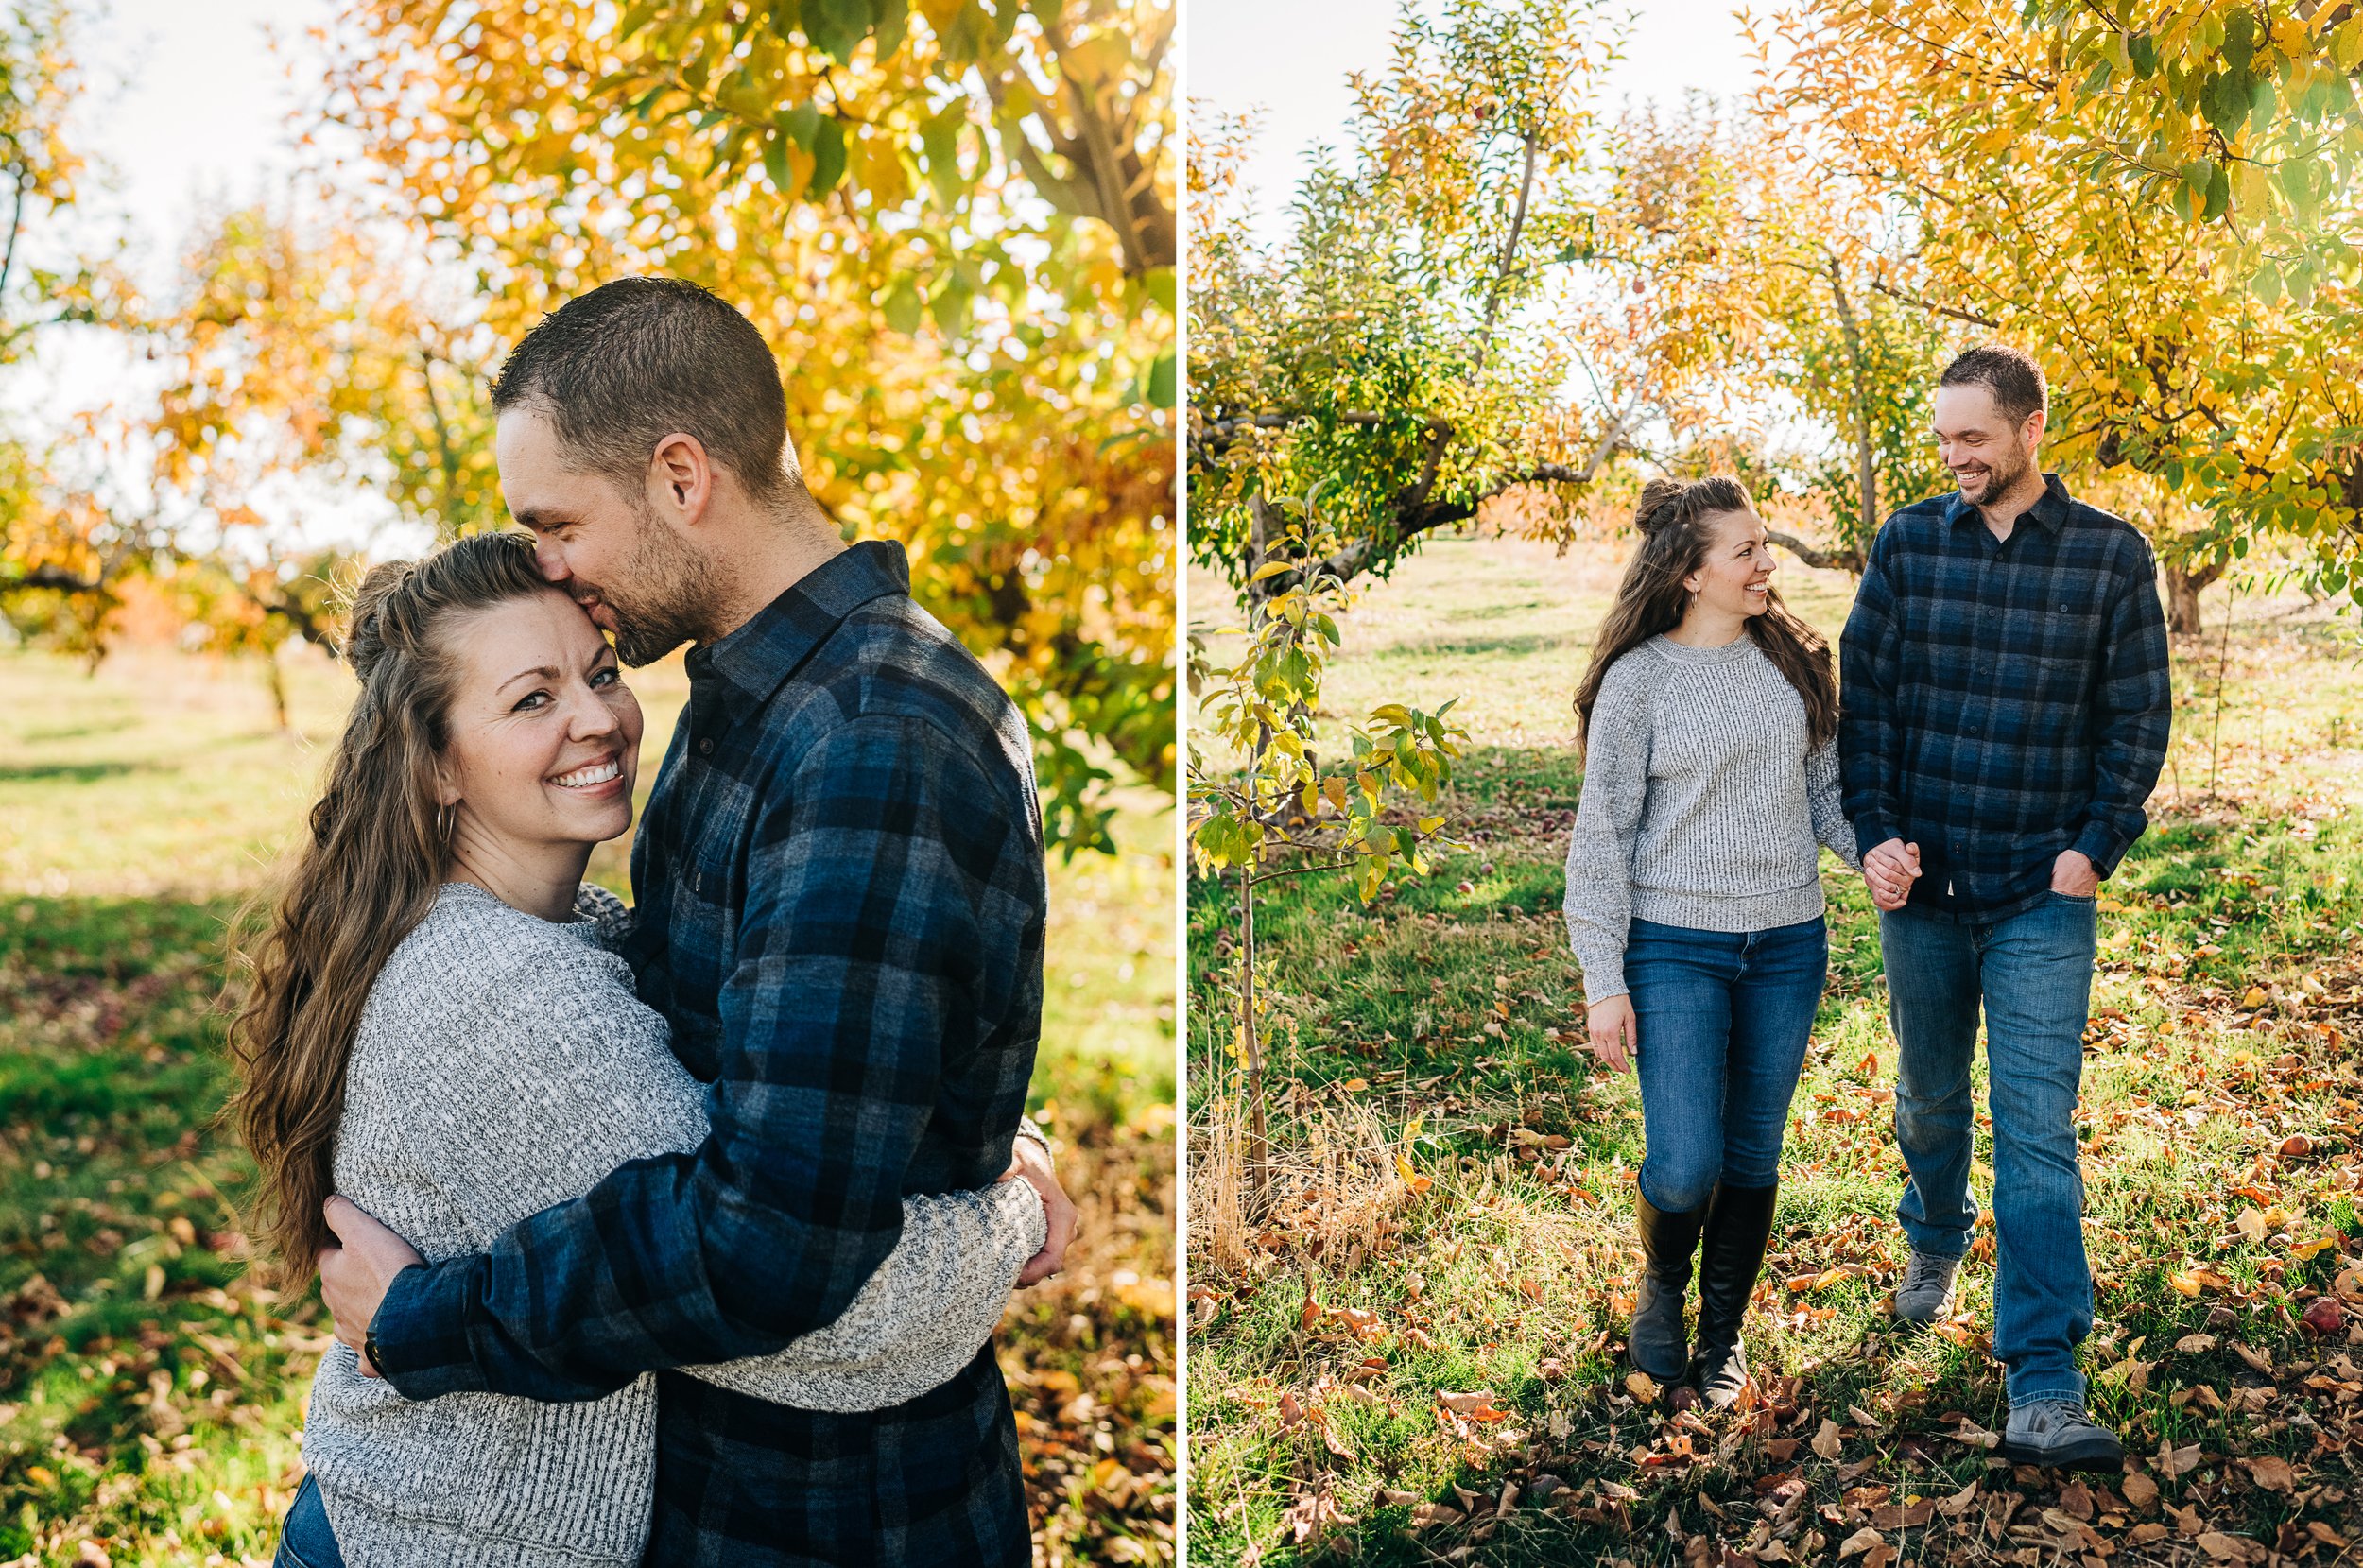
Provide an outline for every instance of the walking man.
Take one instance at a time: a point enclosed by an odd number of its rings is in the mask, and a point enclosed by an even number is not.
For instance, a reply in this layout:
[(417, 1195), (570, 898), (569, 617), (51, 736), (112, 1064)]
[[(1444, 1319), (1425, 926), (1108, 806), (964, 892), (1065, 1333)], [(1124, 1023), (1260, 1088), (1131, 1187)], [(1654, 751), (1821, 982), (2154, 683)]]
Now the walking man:
[(1897, 1213), (1911, 1248), (1895, 1311), (1905, 1320), (1928, 1324), (1944, 1317), (1979, 1214), (1968, 1184), (1975, 1126), (1970, 1070), (1981, 1008), (1987, 1032), (1997, 1258), (1992, 1351), (2007, 1369), (2010, 1412), (1999, 1452), (2016, 1462), (2114, 1472), (2123, 1456), (2118, 1438), (2090, 1420), (2074, 1351), (2092, 1327), (2093, 1289), (2080, 1230), (2083, 1193), (2074, 1125), (2096, 946), (2097, 888), (2147, 827), (2145, 805), (2165, 759), (2171, 713), (2168, 648), (2150, 547), (2130, 524), (2072, 498), (2059, 476), (2037, 467), (2046, 400), (2041, 369), (2023, 352), (1991, 345), (1964, 352), (1942, 373), (1935, 399), (1935, 439), (1959, 491), (1900, 509), (1877, 534), (1841, 644), (1843, 796), (1878, 903), (1891, 1019), (1900, 1055), (1895, 1124), (1909, 1178)]

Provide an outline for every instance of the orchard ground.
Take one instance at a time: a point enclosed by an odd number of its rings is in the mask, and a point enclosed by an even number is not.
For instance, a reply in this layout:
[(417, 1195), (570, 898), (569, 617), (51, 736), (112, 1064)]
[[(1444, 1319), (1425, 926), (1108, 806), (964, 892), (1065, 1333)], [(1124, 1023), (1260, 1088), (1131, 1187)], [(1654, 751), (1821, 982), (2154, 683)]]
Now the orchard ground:
[[(1472, 742), (1448, 806), (1473, 847), (1362, 907), (1340, 876), (1293, 876), (1258, 892), (1258, 941), (1273, 1028), (1273, 1196), (1261, 1215), (1241, 1201), (1234, 882), (1190, 887), (1190, 1546), (1192, 1562), (1740, 1564), (2337, 1562), (2363, 1532), (2363, 684), (2354, 624), (2295, 596), (2206, 594), (2207, 632), (2176, 647), (2176, 745), (2147, 835), (2103, 890), (2101, 947), (2078, 1119), (2099, 1319), (2083, 1353), (2095, 1409), (2136, 1456), (2115, 1478), (2014, 1470), (1990, 1453), (2007, 1407), (1990, 1353), (1992, 1236), (1981, 1232), (1952, 1319), (1931, 1333), (1898, 1333), (1888, 1307), (1905, 1244), (1891, 1214), (1903, 1181), (1890, 1127), (1894, 1068), (1874, 919), (1859, 881), (1825, 853), (1834, 967), (1789, 1129), (1773, 1252), (1746, 1325), (1760, 1390), (1736, 1416), (1664, 1410), (1619, 1360), (1637, 1264), (1630, 1190), (1643, 1146), (1634, 1082), (1593, 1064), (1560, 908), (1565, 841), (1581, 780), (1569, 699), (1619, 573), (1615, 550), (1444, 537), (1369, 593), (1347, 620), (1321, 721), (1395, 700), (1430, 711), (1454, 696)], [(1789, 603), (1835, 637), (1853, 584), (1783, 560)], [(1200, 575), (1191, 588), (1202, 630), (1228, 624), (1221, 586)], [(1976, 1186), (1991, 1194), (1981, 1054)]]
[[(296, 734), (278, 732), (257, 667), (131, 649), (86, 678), (78, 664), (25, 653), (0, 654), (0, 1564), (266, 1564), (298, 1480), (304, 1393), (328, 1333), (316, 1290), (283, 1299), (251, 1279), (233, 1206), (251, 1168), (216, 1114), (228, 1087), (219, 1007), (225, 924), (302, 814), (351, 686), (318, 654), (289, 657)], [(1174, 1532), (1172, 816), (1146, 795), (1118, 816), (1122, 856), (1053, 860), (1046, 1027), (1030, 1106), (1059, 1140), (1062, 1179), (1082, 1208), (1083, 1240), (1064, 1275), (1014, 1300), (999, 1341), (1025, 1449), (1040, 1563), (1171, 1561)], [(649, 715), (643, 797), (687, 689), (678, 660), (632, 675)], [(625, 889), (624, 852), (610, 845), (594, 860), (593, 876)]]

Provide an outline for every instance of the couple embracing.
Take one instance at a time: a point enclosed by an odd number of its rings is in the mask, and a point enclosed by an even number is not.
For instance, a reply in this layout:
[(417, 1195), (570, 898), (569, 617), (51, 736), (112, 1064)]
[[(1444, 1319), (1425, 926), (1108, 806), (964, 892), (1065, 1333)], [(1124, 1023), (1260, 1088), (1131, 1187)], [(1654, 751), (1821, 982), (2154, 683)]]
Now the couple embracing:
[[(1894, 513), (1875, 538), (1840, 645), (1841, 694), (1826, 643), (1786, 610), (1768, 585), (1775, 564), (1746, 490), (1729, 478), (1650, 483), (1635, 512), (1641, 540), (1578, 697), (1587, 764), (1567, 870), (1566, 918), (1585, 978), (1590, 1042), (1602, 1061), (1637, 1072), (1647, 1136), (1635, 1203), (1645, 1263), (1627, 1344), (1633, 1365), (1668, 1386), (1692, 1379), (1709, 1404), (1728, 1408), (1749, 1382), (1741, 1325), (1772, 1231), (1783, 1134), (1826, 978), (1828, 949), (1817, 854), (1824, 845), (1863, 874), (1877, 910), (1898, 1063), (1894, 1130), (1909, 1177), (1896, 1213), (1910, 1244), (1894, 1312), (1922, 1325), (1944, 1318), (1979, 1215), (1969, 1186), (1975, 1117), (1970, 1071), (1981, 1009), (1987, 1033), (1996, 1249), (1992, 1353), (2006, 1366), (2010, 1411), (1999, 1452), (2016, 1462), (2115, 1471), (2122, 1447), (2087, 1411), (2074, 1351), (2093, 1324), (2075, 1117), (2096, 939), (2096, 889), (2147, 825), (2144, 806), (2165, 759), (2171, 708), (2167, 644), (2149, 546), (2129, 524), (2079, 502), (2037, 465), (2045, 391), (2036, 362), (2015, 349), (1978, 347), (1946, 368), (1935, 397), (1935, 439), (1960, 490)], [(1694, 1256), (1699, 1283), (1695, 1339), (1684, 1329)]]
[[(1026, 726), (984, 669), (910, 597), (906, 560), (891, 543), (845, 543), (794, 471), (778, 366), (757, 330), (731, 305), (685, 283), (642, 278), (608, 284), (553, 312), (516, 347), (492, 393), (503, 498), (527, 533), (482, 534), (366, 577), (343, 652), (361, 683), (233, 1031), (243, 1079), (235, 1112), (263, 1173), (264, 1233), (285, 1279), (319, 1273), (337, 1335), (312, 1385), (303, 1441), (308, 1475), (282, 1530), (287, 1566), (1024, 1563), (1031, 1552), (1013, 1418), (990, 1341), (1013, 1287), (1056, 1271), (1074, 1226), (1044, 1143), (1021, 1116), (1039, 1035), (1046, 884)], [(632, 907), (581, 879), (594, 846), (630, 828), (643, 715), (622, 674), (688, 642), (690, 692), (631, 852)]]

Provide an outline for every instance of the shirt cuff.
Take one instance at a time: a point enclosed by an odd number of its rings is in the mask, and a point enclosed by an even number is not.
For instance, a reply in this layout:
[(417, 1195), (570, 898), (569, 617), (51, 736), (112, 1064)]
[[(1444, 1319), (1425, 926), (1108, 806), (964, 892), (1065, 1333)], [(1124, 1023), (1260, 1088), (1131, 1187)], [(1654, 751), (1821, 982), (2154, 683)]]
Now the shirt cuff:
[(1022, 1115), (1017, 1136), (1028, 1139), (1041, 1146), (1045, 1154), (1054, 1154), (1048, 1136), (1029, 1116)]
[(2105, 879), (2112, 876), (2130, 845), (2122, 836), (2108, 825), (2098, 820), (2091, 820), (2084, 825), (2071, 848), (2084, 854), (2091, 862), (2099, 877)]
[(1870, 851), (1890, 840), (1903, 838), (1903, 835), (1893, 822), (1883, 815), (1873, 812), (1852, 817), (1851, 820), (1855, 832), (1858, 855), (1867, 855)]
[(407, 1400), (419, 1401), (457, 1392), (487, 1391), (489, 1385), (471, 1352), (467, 1328), (469, 1301), (479, 1292), (490, 1260), (474, 1254), (435, 1265), (413, 1265), (402, 1270), (391, 1283), (371, 1323), (369, 1337), (373, 1361), (384, 1379)]

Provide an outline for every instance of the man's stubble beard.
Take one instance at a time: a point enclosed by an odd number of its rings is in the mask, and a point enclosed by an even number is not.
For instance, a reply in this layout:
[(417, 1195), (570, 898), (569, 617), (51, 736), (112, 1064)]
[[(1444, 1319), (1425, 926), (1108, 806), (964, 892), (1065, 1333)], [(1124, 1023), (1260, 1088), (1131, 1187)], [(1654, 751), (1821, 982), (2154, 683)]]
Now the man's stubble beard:
[[(2033, 467), (2032, 457), (2023, 452), (2013, 454), (2011, 466), (2007, 469), (1999, 464), (1990, 463), (1983, 491), (1971, 504), (1981, 506), (1991, 505), (2016, 488)], [(1968, 497), (1965, 486), (1962, 492)]]
[(649, 508), (640, 508), (638, 534), (634, 554), (620, 575), (631, 584), (620, 596), (612, 586), (592, 585), (592, 590), (607, 607), (614, 623), (614, 644), (619, 661), (630, 667), (640, 668), (660, 660), (684, 643), (707, 640), (721, 590), (712, 562), (665, 530)]

